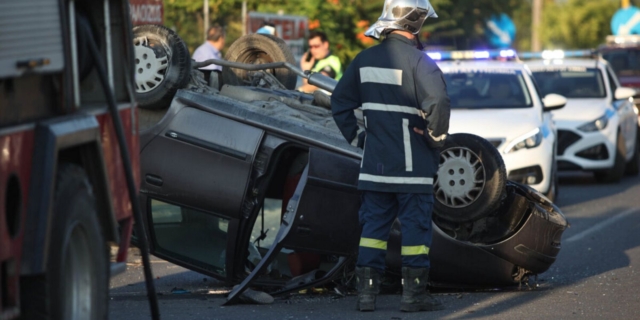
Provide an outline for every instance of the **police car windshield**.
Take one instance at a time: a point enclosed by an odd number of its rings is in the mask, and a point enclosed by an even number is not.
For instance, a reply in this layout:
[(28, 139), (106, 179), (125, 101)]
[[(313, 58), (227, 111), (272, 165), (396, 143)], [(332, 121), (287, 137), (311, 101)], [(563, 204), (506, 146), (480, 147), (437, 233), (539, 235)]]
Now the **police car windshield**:
[(601, 73), (599, 69), (582, 67), (547, 67), (539, 69), (532, 68), (534, 77), (538, 84), (543, 97), (551, 93), (559, 94), (567, 98), (601, 98), (606, 97), (604, 84)]
[(618, 76), (631, 76), (640, 75), (640, 49), (617, 49), (615, 50), (607, 50), (602, 53), (603, 58), (607, 60), (610, 64), (613, 69)]
[(460, 70), (456, 71), (445, 72), (444, 76), (447, 86), (447, 91), (451, 100), (451, 108), (458, 109), (476, 109), (493, 108), (497, 109), (520, 108), (532, 107), (532, 101), (524, 79), (520, 72), (506, 70), (504, 73), (497, 72), (475, 71), (468, 71)]

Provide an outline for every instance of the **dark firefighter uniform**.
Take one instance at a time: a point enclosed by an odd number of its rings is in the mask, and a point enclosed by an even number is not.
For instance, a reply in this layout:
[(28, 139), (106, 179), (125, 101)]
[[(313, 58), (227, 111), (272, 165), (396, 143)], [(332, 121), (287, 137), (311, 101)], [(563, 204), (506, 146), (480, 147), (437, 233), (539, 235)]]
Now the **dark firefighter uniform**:
[[(425, 268), (430, 268), (428, 256), (432, 235), (431, 216), (433, 205), (433, 179), (439, 164), (439, 147), (443, 145), (449, 125), (450, 106), (442, 73), (436, 64), (423, 52), (417, 49), (417, 43), (401, 35), (389, 34), (383, 42), (360, 53), (349, 66), (332, 94), (332, 113), (339, 128), (347, 141), (351, 142), (356, 138), (358, 127), (353, 110), (362, 106), (366, 134), (359, 178), (358, 189), (363, 190), (362, 203), (359, 215), (362, 231), (358, 262), (358, 266), (384, 270), (387, 242), (392, 222), (397, 216), (402, 226), (402, 254), (403, 266)], [(424, 135), (414, 132), (414, 127), (424, 130)]]

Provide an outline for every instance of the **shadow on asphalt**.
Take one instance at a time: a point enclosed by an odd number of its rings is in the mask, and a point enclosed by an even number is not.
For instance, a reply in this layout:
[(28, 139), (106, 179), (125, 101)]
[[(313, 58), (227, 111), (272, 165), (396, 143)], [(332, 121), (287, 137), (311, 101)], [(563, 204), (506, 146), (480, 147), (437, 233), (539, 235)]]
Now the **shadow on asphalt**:
[[(623, 192), (639, 183), (640, 177), (631, 177), (625, 176), (619, 183), (598, 183), (591, 173), (578, 171), (559, 172), (559, 195), (556, 201), (557, 206), (564, 207), (579, 204), (583, 202), (605, 198)], [(562, 192), (567, 187), (573, 188), (570, 193)], [(585, 197), (586, 193), (590, 197)]]

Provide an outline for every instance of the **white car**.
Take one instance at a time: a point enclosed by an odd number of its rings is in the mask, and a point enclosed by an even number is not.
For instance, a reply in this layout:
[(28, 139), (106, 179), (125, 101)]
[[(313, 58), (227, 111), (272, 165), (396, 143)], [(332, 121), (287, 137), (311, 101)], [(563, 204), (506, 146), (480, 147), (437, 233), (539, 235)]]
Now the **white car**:
[(531, 61), (527, 63), (543, 94), (555, 93), (567, 97), (567, 105), (560, 110), (554, 111), (553, 115), (558, 131), (558, 142), (557, 157), (559, 170), (578, 170), (593, 171), (598, 182), (618, 182), (624, 174), (637, 175), (639, 171), (639, 158), (637, 142), (638, 118), (634, 110), (633, 98), (635, 89), (621, 87), (615, 74), (606, 60), (599, 58), (594, 59), (551, 59)]
[(437, 63), (443, 72), (451, 102), (450, 134), (463, 132), (475, 134), (488, 140), (498, 149), (506, 165), (508, 179), (514, 181), (529, 185), (553, 200), (556, 196), (558, 189), (556, 171), (555, 151), (557, 142), (556, 130), (549, 110), (563, 107), (567, 100), (555, 94), (545, 98), (546, 107), (536, 88), (530, 72), (523, 63), (514, 61), (500, 61), (486, 60), (490, 56), (486, 51), (471, 56), (484, 58), (481, 60), (471, 60), (441, 61)]

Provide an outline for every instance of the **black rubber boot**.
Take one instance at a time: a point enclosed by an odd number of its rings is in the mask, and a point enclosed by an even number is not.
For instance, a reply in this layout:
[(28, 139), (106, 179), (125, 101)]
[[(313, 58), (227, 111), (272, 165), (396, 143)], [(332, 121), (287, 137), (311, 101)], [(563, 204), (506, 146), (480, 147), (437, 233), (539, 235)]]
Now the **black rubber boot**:
[(427, 286), (429, 275), (429, 269), (425, 268), (418, 268), (402, 267), (403, 283), (403, 292), (400, 310), (406, 312), (429, 311), (443, 310), (444, 308), (441, 302), (428, 293)]
[(376, 297), (380, 289), (380, 276), (379, 272), (372, 268), (366, 267), (356, 267), (356, 286), (358, 291), (357, 310), (362, 311), (374, 311), (375, 309)]

